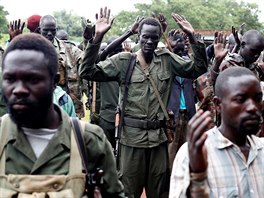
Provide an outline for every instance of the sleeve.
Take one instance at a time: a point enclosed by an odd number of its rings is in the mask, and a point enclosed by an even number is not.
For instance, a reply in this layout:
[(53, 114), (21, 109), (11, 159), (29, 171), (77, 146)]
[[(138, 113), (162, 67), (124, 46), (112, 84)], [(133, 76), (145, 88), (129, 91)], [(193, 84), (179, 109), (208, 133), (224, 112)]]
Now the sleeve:
[(124, 197), (124, 188), (121, 182), (118, 177), (116, 169), (116, 165), (114, 156), (111, 145), (104, 134), (103, 130), (99, 126), (91, 124), (86, 124), (85, 142), (87, 147), (87, 153), (89, 162), (88, 163), (88, 169), (93, 173), (98, 167), (104, 171), (103, 179), (102, 194), (103, 197), (115, 198), (115, 197), (119, 198)]
[[(87, 80), (98, 81), (106, 81), (106, 79), (111, 75), (106, 72), (107, 71), (102, 70), (102, 68), (96, 64), (100, 47), (100, 43), (96, 44), (94, 44), (88, 43), (88, 45), (84, 52), (84, 54), (82, 63), (79, 68), (79, 72), (80, 78)], [(107, 65), (111, 64), (111, 62), (109, 62), (100, 65)]]
[(173, 163), (173, 167), (170, 180), (170, 185), (169, 198), (183, 198), (187, 197), (187, 192), (190, 184), (189, 167), (188, 150), (187, 143), (184, 143), (180, 148), (176, 155), (175, 159)]
[(171, 174), (170, 187), (169, 198), (184, 198), (188, 197), (201, 198), (209, 198), (209, 189), (208, 185), (207, 180), (206, 178), (201, 181), (199, 181), (191, 180), (189, 167), (188, 148), (188, 143), (184, 143), (181, 147), (176, 155), (173, 165), (172, 173)]
[(192, 49), (192, 58), (189, 60), (185, 60), (177, 55), (171, 53), (172, 58), (173, 72), (176, 75), (182, 77), (194, 79), (198, 77), (208, 71), (208, 65), (205, 45), (202, 43), (198, 42), (198, 44), (193, 44), (191, 45)]

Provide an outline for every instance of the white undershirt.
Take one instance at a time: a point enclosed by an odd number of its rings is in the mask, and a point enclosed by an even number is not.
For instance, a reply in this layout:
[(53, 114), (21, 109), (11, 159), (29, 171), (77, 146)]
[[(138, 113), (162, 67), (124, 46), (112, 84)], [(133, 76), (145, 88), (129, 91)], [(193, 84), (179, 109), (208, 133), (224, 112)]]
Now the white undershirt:
[(38, 158), (47, 146), (49, 142), (54, 135), (57, 131), (57, 129), (51, 129), (43, 128), (37, 129), (25, 128), (23, 127), (24, 134), (25, 134), (37, 158)]

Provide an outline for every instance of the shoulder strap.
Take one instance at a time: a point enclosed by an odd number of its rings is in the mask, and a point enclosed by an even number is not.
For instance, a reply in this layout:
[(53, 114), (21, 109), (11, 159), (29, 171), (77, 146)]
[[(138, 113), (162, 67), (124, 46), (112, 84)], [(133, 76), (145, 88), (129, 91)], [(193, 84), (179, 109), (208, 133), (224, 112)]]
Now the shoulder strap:
[[(88, 173), (89, 175), (88, 168), (88, 160), (86, 148), (84, 141), (82, 129), (80, 127), (80, 123), (78, 119), (79, 118), (71, 117), (71, 120), (72, 126), (77, 143), (79, 149), (80, 155), (81, 156), (83, 165), (87, 175)], [(85, 123), (82, 123), (82, 127), (84, 131), (85, 125)]]
[(126, 71), (125, 78), (125, 86), (124, 84), (125, 88), (124, 91), (122, 107), (121, 110), (122, 110), (120, 116), (120, 125), (119, 125), (122, 129), (123, 124), (124, 112), (127, 101), (128, 93), (129, 86), (133, 70), (134, 70), (136, 59), (136, 54), (134, 53), (132, 53), (129, 61), (129, 64)]
[[(146, 76), (150, 81), (156, 95), (156, 97), (157, 97), (163, 112), (166, 119), (167, 120), (169, 120), (170, 119), (168, 113), (164, 104), (161, 98), (155, 83), (153, 79), (151, 77), (148, 71), (144, 71)], [(146, 68), (147, 68), (147, 64), (144, 58), (143, 57), (141, 50), (137, 52), (137, 56), (140, 63), (140, 64)]]

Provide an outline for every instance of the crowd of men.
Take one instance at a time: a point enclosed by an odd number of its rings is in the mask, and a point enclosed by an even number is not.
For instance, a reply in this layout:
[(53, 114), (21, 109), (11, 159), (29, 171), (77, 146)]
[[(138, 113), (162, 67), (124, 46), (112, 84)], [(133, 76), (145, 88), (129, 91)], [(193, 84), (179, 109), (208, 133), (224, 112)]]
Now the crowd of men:
[[(239, 31), (232, 27), (232, 35), (227, 39), (223, 32), (216, 32), (214, 43), (207, 47), (188, 21), (182, 16), (176, 13), (171, 14), (176, 26), (166, 37), (167, 22), (164, 15), (139, 17), (124, 34), (111, 37), (104, 47), (103, 42), (104, 37), (114, 24), (110, 8), (104, 7), (96, 15), (96, 20), (94, 25), (85, 20), (83, 26), (83, 42), (78, 46), (68, 40), (67, 31), (57, 31), (57, 20), (51, 15), (29, 17), (27, 23), (18, 20), (9, 23), (10, 42), (2, 54), (1, 96), (0, 149), (0, 197), (117, 197), (140, 198), (144, 190), (148, 198), (181, 197), (263, 197), (264, 190), (263, 94), (260, 82), (264, 80), (263, 54), (264, 46), (264, 35), (257, 30)], [(88, 96), (88, 105), (90, 109), (90, 120), (83, 120), (84, 115), (83, 94)], [(137, 44), (133, 49), (124, 41), (132, 35), (137, 35)], [(158, 48), (158, 44), (165, 37), (166, 48)], [(25, 24), (31, 33), (23, 33)]]

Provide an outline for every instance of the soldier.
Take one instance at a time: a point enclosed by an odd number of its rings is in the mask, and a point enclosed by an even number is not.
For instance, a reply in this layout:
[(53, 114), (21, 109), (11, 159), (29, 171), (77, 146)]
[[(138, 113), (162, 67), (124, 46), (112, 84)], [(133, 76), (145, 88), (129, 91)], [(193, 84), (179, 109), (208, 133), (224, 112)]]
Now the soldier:
[[(205, 49), (205, 45), (198, 42), (193, 35), (194, 31), (192, 27), (184, 17), (173, 13), (172, 17), (179, 25), (188, 36), (194, 52), (194, 61), (186, 61), (165, 49), (155, 51), (162, 35), (162, 28), (160, 23), (157, 19), (150, 17), (144, 19), (140, 22), (137, 35), (140, 47), (140, 50), (136, 52), (137, 56), (130, 82), (129, 87), (126, 107), (121, 111), (124, 111), (124, 124), (121, 129), (120, 152), (120, 167), (121, 179), (125, 187), (125, 191), (128, 197), (140, 198), (144, 187), (145, 188), (147, 197), (156, 198), (164, 197), (168, 196), (169, 180), (170, 173), (169, 166), (167, 144), (167, 138), (165, 132), (165, 113), (162, 109), (155, 91), (156, 89), (160, 94), (161, 101), (166, 107), (168, 102), (171, 88), (171, 82), (176, 75), (193, 78), (197, 77), (207, 71), (207, 65)], [(99, 81), (119, 81), (121, 88), (121, 102), (124, 95), (124, 88), (125, 74), (132, 54), (129, 52), (122, 52), (96, 64), (95, 63), (103, 37), (110, 28), (112, 23), (110, 19), (110, 11), (106, 6), (105, 10), (101, 8), (100, 13), (96, 15), (95, 36), (89, 42), (84, 55), (83, 63), (80, 68), (80, 76), (85, 79)], [(134, 32), (128, 32), (131, 36)], [(153, 79), (154, 83), (150, 83)]]
[(59, 67), (60, 79), (58, 85), (62, 87), (70, 96), (73, 100), (77, 116), (80, 118), (84, 117), (84, 109), (82, 99), (82, 82), (79, 77), (78, 72), (79, 65), (81, 65), (83, 52), (77, 47), (73, 45), (69, 42), (59, 40), (56, 36), (57, 29), (56, 20), (53, 16), (49, 15), (45, 15), (40, 19), (39, 28), (40, 33), (45, 37), (52, 42), (58, 54), (59, 62)]
[[(57, 68), (59, 67), (57, 53), (53, 45), (39, 34), (31, 33), (17, 36), (10, 44), (4, 55), (3, 62), (3, 94), (9, 110), (9, 114), (1, 117), (0, 134), (1, 143), (0, 148), (0, 197), (10, 198), (11, 197), (58, 197), (77, 198), (86, 197), (85, 184), (85, 176), (83, 173), (82, 163), (73, 133), (70, 117), (60, 108), (52, 102), (54, 88), (58, 78)], [(88, 172), (93, 173), (98, 167), (104, 171), (102, 188), (101, 189), (103, 197), (116, 198), (124, 197), (123, 186), (118, 179), (115, 167), (115, 163), (113, 153), (110, 145), (101, 128), (95, 125), (79, 121), (80, 123), (85, 125), (83, 129), (84, 146), (87, 150)]]

